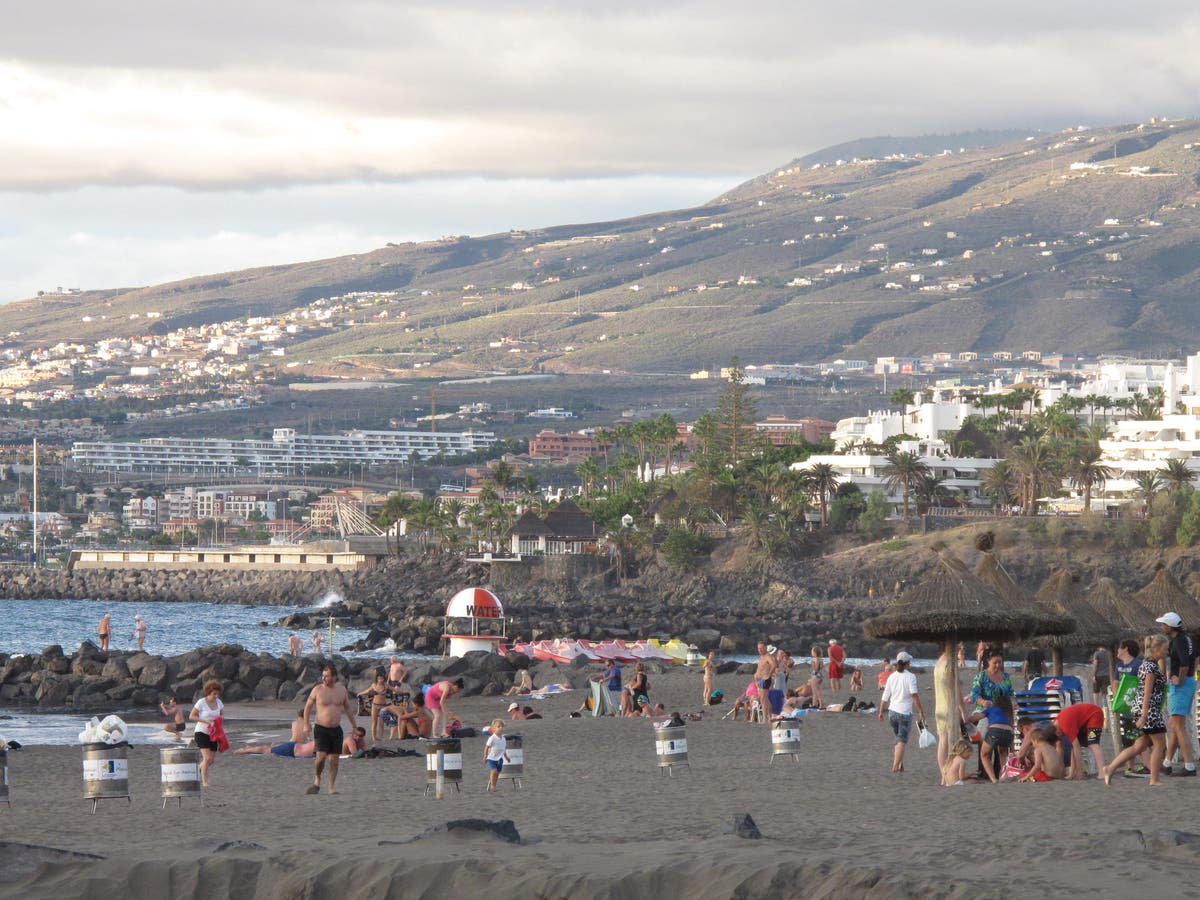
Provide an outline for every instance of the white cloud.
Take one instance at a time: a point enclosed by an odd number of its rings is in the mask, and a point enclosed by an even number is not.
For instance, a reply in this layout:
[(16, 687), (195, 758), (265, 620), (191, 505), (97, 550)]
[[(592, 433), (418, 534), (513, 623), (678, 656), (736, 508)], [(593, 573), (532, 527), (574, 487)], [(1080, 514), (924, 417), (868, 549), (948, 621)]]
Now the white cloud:
[[(506, 0), (341, 0), (212, 0), (202, 6), (147, 0), (60, 0), (9, 8), (0, 31), (0, 299), (65, 282), (90, 286), (136, 283), (374, 246), (379, 240), (432, 237), (634, 213), (701, 201), (807, 151), (864, 135), (1135, 121), (1154, 115), (1196, 115), (1200, 84), (1200, 9), (1182, 0), (1131, 7), (1109, 0), (976, 4), (931, 0), (916, 6), (851, 0), (832, 5), (766, 0), (739, 7), (715, 0), (536, 4)], [(379, 216), (382, 197), (392, 200), (389, 220)]]

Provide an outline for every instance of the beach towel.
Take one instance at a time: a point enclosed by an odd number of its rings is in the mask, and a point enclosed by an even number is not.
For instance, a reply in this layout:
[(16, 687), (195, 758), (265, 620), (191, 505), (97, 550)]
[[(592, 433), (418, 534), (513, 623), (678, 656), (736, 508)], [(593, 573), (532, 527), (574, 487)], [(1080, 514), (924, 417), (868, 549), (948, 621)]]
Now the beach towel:
[(592, 682), (590, 686), (591, 692), (591, 711), (593, 717), (608, 716), (617, 716), (617, 711), (612, 701), (605, 682)]
[(223, 727), (223, 717), (218, 717), (213, 719), (209, 726), (209, 737), (216, 747), (217, 751), (220, 753), (226, 752), (230, 745), (226, 734)]

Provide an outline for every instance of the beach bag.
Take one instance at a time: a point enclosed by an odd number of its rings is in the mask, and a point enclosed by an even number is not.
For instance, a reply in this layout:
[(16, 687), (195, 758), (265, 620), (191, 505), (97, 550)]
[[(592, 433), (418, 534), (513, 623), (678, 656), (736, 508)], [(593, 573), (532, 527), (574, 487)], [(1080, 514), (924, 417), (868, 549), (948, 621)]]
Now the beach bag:
[(1128, 715), (1132, 713), (1132, 705), (1137, 693), (1138, 683), (1136, 675), (1127, 673), (1121, 675), (1113, 693), (1111, 707), (1114, 712)]
[(936, 746), (937, 742), (937, 738), (933, 731), (927, 728), (922, 725), (918, 724), (919, 732), (918, 747), (922, 749), (927, 749)]

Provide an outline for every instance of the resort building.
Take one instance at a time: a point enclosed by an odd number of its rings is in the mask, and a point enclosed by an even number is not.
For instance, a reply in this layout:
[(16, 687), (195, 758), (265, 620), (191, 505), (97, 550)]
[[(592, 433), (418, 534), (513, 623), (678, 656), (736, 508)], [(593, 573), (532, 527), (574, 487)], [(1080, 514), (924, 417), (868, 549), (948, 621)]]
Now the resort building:
[(553, 555), (596, 553), (599, 536), (595, 524), (576, 504), (569, 500), (564, 500), (543, 518), (527, 510), (514, 524), (509, 533), (511, 553), (518, 557), (540, 554)]
[(137, 442), (75, 442), (71, 453), (77, 466), (97, 470), (130, 471), (181, 471), (214, 475), (255, 469), (265, 474), (295, 474), (315, 465), (353, 463), (373, 465), (407, 461), (416, 454), (424, 460), (437, 455), (454, 456), (485, 450), (496, 441), (493, 432), (352, 431), (337, 435), (302, 435), (290, 428), (276, 428), (271, 440), (244, 439), (152, 438)]
[[(917, 453), (932, 475), (943, 479), (942, 486), (965, 505), (982, 508), (990, 507), (991, 501), (982, 491), (982, 474), (996, 464), (997, 459), (953, 457), (949, 455), (949, 447), (942, 440), (928, 441), (903, 441), (898, 444), (899, 451)], [(901, 509), (904, 497), (899, 489), (888, 489), (886, 473), (889, 465), (888, 456), (854, 452), (843, 454), (825, 454), (812, 456), (791, 466), (792, 470), (803, 471), (821, 463), (831, 465), (837, 474), (839, 484), (852, 483), (858, 486), (864, 495), (876, 491), (882, 492), (896, 509)], [(910, 509), (916, 509), (916, 500), (910, 495)]]
[(856, 444), (867, 443), (879, 445), (890, 438), (905, 434), (924, 442), (938, 441), (942, 432), (958, 430), (969, 416), (980, 414), (980, 410), (965, 400), (945, 401), (936, 390), (927, 401), (921, 393), (915, 394), (914, 403), (906, 408), (903, 413), (899, 409), (874, 411), (864, 416), (855, 416), (839, 420), (831, 435), (836, 447), (840, 449), (848, 448)]
[(774, 446), (786, 446), (802, 439), (810, 443), (816, 443), (832, 435), (837, 426), (831, 422), (810, 417), (798, 419), (788, 419), (780, 415), (769, 415), (765, 421), (755, 423), (755, 431), (766, 436)]
[(581, 432), (561, 433), (550, 430), (541, 430), (530, 442), (528, 454), (531, 459), (577, 463), (589, 458), (601, 456), (604, 449), (590, 436)]

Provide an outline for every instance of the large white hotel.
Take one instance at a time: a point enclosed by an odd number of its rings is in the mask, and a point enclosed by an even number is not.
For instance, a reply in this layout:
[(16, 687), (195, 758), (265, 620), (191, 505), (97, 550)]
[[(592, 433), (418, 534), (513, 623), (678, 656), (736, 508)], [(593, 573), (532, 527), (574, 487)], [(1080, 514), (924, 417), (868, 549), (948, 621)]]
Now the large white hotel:
[(122, 471), (174, 471), (219, 474), (251, 468), (267, 474), (294, 474), (314, 465), (352, 463), (372, 465), (405, 462), (418, 454), (422, 460), (438, 455), (455, 456), (487, 449), (497, 440), (492, 432), (367, 431), (356, 430), (337, 435), (303, 435), (290, 428), (276, 428), (271, 440), (242, 439), (152, 438), (137, 442), (78, 442), (73, 445), (72, 455), (77, 466), (97, 470)]

